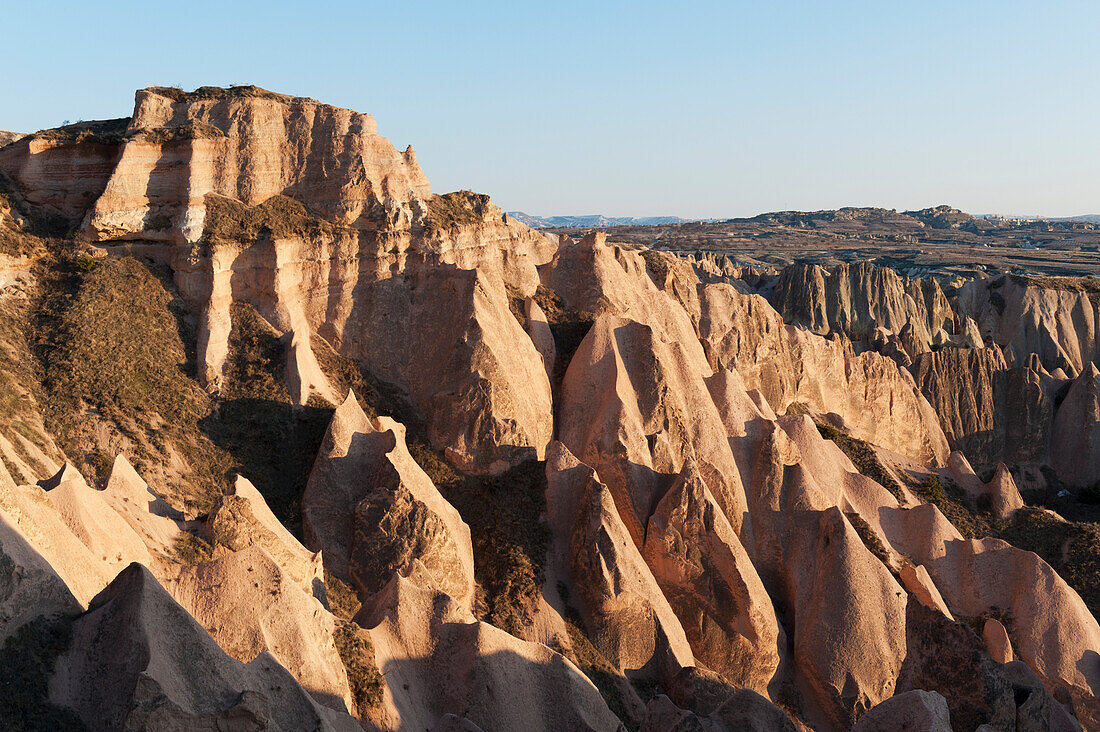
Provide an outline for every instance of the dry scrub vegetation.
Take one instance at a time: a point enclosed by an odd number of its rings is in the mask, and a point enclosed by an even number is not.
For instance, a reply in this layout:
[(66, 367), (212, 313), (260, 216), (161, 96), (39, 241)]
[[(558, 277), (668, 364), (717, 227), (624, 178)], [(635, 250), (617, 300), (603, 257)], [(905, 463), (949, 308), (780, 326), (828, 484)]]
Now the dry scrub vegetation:
[(294, 236), (317, 236), (331, 233), (335, 229), (333, 224), (310, 213), (304, 205), (284, 195), (276, 195), (255, 206), (249, 206), (239, 201), (214, 194), (207, 194), (204, 200), (206, 211), (203, 238), (242, 242), (255, 241), (262, 238), (280, 238)]

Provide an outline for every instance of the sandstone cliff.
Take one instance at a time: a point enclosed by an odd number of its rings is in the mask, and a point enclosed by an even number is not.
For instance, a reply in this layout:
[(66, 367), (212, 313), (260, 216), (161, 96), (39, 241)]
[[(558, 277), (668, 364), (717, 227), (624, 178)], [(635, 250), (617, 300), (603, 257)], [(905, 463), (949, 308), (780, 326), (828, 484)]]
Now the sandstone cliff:
[[(98, 729), (707, 729), (1070, 729), (1100, 725), (1095, 527), (1086, 504), (1100, 461), (1095, 301), (1084, 284), (1003, 278), (947, 287), (864, 265), (757, 272), (710, 253), (683, 258), (611, 243), (602, 234), (554, 241), (504, 217), (485, 195), (433, 194), (411, 151), (395, 151), (365, 114), (242, 86), (234, 89), (142, 89), (130, 119), (40, 132), (0, 147), (5, 235), (24, 249), (3, 254), (21, 284), (0, 287), (0, 652), (7, 685), (0, 725), (27, 718)], [(1026, 502), (1043, 499), (1029, 470), (1073, 489), (1058, 498), (1072, 522)]]

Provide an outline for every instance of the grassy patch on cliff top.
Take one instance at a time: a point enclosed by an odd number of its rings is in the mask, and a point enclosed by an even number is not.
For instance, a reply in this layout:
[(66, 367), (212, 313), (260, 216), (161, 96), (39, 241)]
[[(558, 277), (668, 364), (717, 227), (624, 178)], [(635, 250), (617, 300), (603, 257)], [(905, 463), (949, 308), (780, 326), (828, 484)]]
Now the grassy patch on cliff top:
[(1100, 294), (1100, 277), (1063, 277), (1009, 274), (1009, 277), (1018, 284), (1056, 290), (1091, 293)]
[(989, 511), (982, 511), (975, 506), (966, 492), (953, 481), (930, 476), (922, 482), (912, 484), (913, 491), (926, 502), (935, 505), (965, 538), (976, 539), (993, 535), (995, 531), (995, 520)]
[(214, 194), (206, 194), (204, 201), (206, 209), (203, 237), (207, 239), (220, 239), (236, 241), (252, 241), (262, 238), (280, 238), (292, 236), (315, 236), (333, 232), (333, 224), (312, 214), (301, 203), (282, 195), (277, 195), (256, 206), (249, 206), (239, 201)]
[(424, 200), (428, 210), (427, 226), (441, 228), (457, 225), (475, 225), (483, 222), (492, 209), (490, 197), (485, 194), (479, 194), (466, 190), (462, 190), (443, 194), (434, 194)]
[(50, 129), (42, 130), (32, 135), (35, 139), (52, 141), (65, 144), (88, 143), (88, 144), (117, 145), (124, 141), (127, 129), (131, 120), (127, 117), (107, 120), (82, 121)]
[(648, 273), (658, 287), (663, 287), (670, 270), (670, 265), (668, 259), (674, 255), (647, 248), (639, 252), (643, 259)]
[(189, 140), (226, 138), (225, 133), (213, 125), (200, 120), (188, 120), (185, 124), (172, 126), (135, 130), (127, 134), (127, 139), (160, 144)]
[(233, 85), (226, 88), (213, 86), (202, 86), (191, 92), (187, 92), (178, 87), (164, 86), (149, 86), (146, 91), (165, 97), (179, 103), (187, 103), (208, 100), (220, 101), (220, 100), (253, 98), (275, 100), (283, 103), (310, 104), (320, 104), (316, 100), (306, 97), (299, 97), (272, 92), (254, 85)]

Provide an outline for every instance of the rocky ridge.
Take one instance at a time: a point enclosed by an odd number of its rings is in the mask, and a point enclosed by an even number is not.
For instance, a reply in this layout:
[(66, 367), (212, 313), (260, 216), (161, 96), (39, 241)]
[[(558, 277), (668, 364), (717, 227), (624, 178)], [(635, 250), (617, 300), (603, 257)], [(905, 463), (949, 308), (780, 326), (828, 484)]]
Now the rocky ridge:
[[(1090, 528), (1027, 506), (1009, 466), (1045, 467), (1065, 483), (1087, 488), (1099, 463), (1094, 303), (1088, 291), (1009, 281), (946, 287), (865, 267), (792, 269), (778, 276), (610, 244), (602, 234), (554, 240), (505, 217), (484, 195), (432, 193), (411, 151), (394, 151), (368, 116), (250, 87), (139, 90), (131, 119), (37, 133), (0, 147), (0, 169), (19, 199), (13, 229), (36, 253), (32, 287), (3, 290), (0, 371), (12, 397), (0, 400), (0, 629), (12, 692), (0, 708), (5, 724), (61, 729), (822, 729), (1070, 729), (1100, 725), (1100, 628), (1088, 575), (1064, 559), (1087, 545)], [(57, 379), (58, 354), (88, 358), (71, 344), (83, 336), (153, 380), (145, 392), (105, 367), (107, 385)], [(134, 358), (132, 305), (106, 284), (116, 267), (151, 297), (169, 364)], [(1070, 531), (1056, 558), (1012, 543), (1035, 511)], [(100, 325), (71, 307), (102, 303)], [(968, 461), (1002, 463), (982, 481)], [(950, 211), (930, 211), (928, 220), (954, 226)], [(55, 239), (35, 238), (42, 221), (57, 227)]]

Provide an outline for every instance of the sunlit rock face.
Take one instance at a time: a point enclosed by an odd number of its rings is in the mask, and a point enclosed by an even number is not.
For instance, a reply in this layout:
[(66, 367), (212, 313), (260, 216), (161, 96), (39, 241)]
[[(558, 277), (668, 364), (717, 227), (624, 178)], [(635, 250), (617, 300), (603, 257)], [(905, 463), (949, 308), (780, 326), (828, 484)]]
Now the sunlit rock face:
[[(0, 289), (0, 652), (18, 700), (30, 700), (45, 718), (100, 729), (738, 730), (743, 729), (1077, 729), (1100, 725), (1100, 632), (1089, 565), (1096, 527), (1071, 520), (1100, 476), (1095, 300), (1084, 283), (1008, 278), (939, 285), (863, 264), (754, 271), (712, 253), (682, 258), (590, 235), (549, 239), (506, 217), (482, 194), (433, 194), (411, 150), (394, 150), (367, 115), (253, 88), (139, 91), (131, 118), (40, 132), (0, 147), (0, 167), (15, 192), (0, 197), (3, 231), (30, 250), (0, 261), (28, 287)], [(51, 327), (102, 263), (145, 266), (166, 293), (157, 322), (177, 325), (180, 355), (168, 385), (189, 395), (180, 409), (128, 407), (60, 388), (56, 362), (39, 358), (66, 336), (106, 345), (97, 363), (124, 358), (132, 312), (107, 312), (74, 335)], [(140, 389), (147, 374), (103, 370), (105, 382)], [(53, 225), (58, 262), (26, 226)], [(1067, 516), (1027, 505), (1039, 495), (1056, 496)], [(168, 465), (180, 481), (170, 494), (154, 487)], [(157, 449), (130, 454), (139, 437)]]

